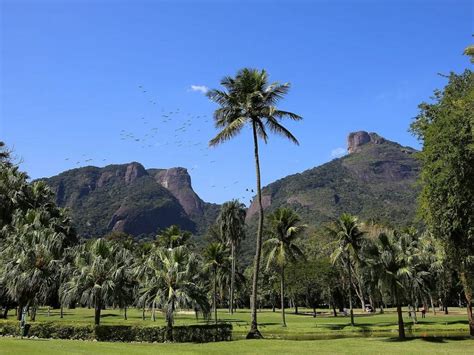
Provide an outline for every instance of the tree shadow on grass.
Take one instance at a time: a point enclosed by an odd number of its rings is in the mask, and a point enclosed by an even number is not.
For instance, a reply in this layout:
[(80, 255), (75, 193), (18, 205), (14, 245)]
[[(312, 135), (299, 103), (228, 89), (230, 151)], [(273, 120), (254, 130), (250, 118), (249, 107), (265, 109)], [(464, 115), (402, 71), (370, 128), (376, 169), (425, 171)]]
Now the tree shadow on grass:
[(419, 337), (413, 336), (415, 337), (407, 337), (403, 339), (397, 337), (393, 337), (385, 339), (380, 340), (386, 342), (407, 342), (412, 341), (418, 339), (426, 342), (433, 343), (445, 343), (449, 340), (450, 341), (458, 341), (467, 340), (470, 338), (467, 336), (461, 336), (445, 337), (429, 336), (423, 337)]
[(391, 338), (381, 339), (381, 341), (386, 342), (409, 342), (414, 340), (418, 338), (414, 337), (408, 337), (404, 338), (394, 337), (389, 337)]

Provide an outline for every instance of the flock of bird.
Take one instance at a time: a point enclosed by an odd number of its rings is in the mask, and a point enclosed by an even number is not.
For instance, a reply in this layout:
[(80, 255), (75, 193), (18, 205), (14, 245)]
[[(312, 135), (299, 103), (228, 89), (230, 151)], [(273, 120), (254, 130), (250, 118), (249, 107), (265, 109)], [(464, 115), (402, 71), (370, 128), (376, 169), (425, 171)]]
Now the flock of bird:
[[(148, 103), (154, 107), (158, 112), (158, 119), (151, 120), (143, 116), (138, 117), (134, 125), (134, 130), (121, 129), (119, 133), (119, 139), (125, 143), (126, 142), (138, 145), (143, 149), (170, 146), (174, 149), (190, 149), (201, 152), (209, 164), (215, 164), (217, 160), (209, 160), (209, 155), (207, 142), (200, 141), (196, 141), (196, 133), (200, 132), (203, 125), (209, 125), (211, 119), (206, 115), (197, 115), (189, 113), (183, 113), (180, 108), (169, 110), (165, 110), (165, 108), (157, 109), (158, 100), (150, 96), (148, 91), (142, 84), (137, 87), (141, 92)], [(95, 159), (83, 154), (82, 157), (75, 162), (75, 166), (85, 165), (89, 165), (93, 162), (104, 164), (108, 159)], [(239, 198), (244, 201), (253, 197), (254, 190), (247, 187)], [(237, 185), (240, 181), (235, 181), (231, 184), (219, 186), (224, 189)], [(173, 125), (179, 124), (171, 133), (169, 129)], [(66, 161), (73, 161), (76, 159), (65, 158)], [(189, 167), (190, 172), (197, 167)], [(217, 185), (211, 185), (210, 188), (217, 188)], [(196, 128), (191, 129), (192, 125), (197, 125)]]

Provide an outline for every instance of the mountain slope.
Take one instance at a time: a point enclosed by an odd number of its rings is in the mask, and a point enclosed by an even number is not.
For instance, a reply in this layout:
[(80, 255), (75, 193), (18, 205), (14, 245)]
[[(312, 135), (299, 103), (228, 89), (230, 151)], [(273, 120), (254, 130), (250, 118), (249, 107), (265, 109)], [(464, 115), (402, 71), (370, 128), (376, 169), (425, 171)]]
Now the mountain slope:
[(129, 164), (119, 165), (110, 165), (103, 168), (93, 167), (87, 167), (70, 170), (53, 177), (44, 180), (50, 185), (55, 193), (58, 205), (67, 207), (71, 210), (74, 223), (81, 237), (90, 237), (103, 235), (113, 230), (126, 232), (135, 236), (149, 236), (154, 234), (160, 229), (176, 224), (187, 230), (198, 233), (202, 230), (207, 228), (207, 220), (214, 220), (219, 206), (203, 202), (192, 189), (190, 178), (185, 168), (159, 169), (152, 169), (146, 170), (141, 164), (134, 162)]
[[(419, 164), (413, 155), (416, 151), (385, 139), (376, 134), (362, 131), (349, 134), (348, 141), (348, 155), (298, 174), (291, 175), (276, 181), (262, 189), (264, 208), (269, 211), (281, 206), (287, 206), (296, 210), (307, 224), (317, 227), (345, 212), (357, 215), (363, 220), (371, 219), (397, 226), (409, 224), (413, 221), (418, 190), (415, 183), (419, 172)], [(157, 169), (145, 169), (141, 164), (134, 162), (129, 164), (107, 166), (103, 168), (87, 167), (67, 171), (45, 180), (55, 191), (58, 205), (71, 209), (74, 222), (79, 234), (84, 237), (101, 236), (113, 230), (123, 231), (136, 236), (150, 236), (172, 224), (176, 224), (199, 235), (203, 235), (210, 224), (214, 222), (221, 206), (205, 202), (192, 189), (191, 178), (185, 168)], [(245, 243), (250, 252), (253, 241), (257, 208), (254, 201), (248, 210), (249, 237)]]
[[(412, 222), (415, 214), (417, 192), (416, 181), (419, 171), (419, 163), (414, 157), (415, 150), (384, 139), (376, 134), (362, 131), (351, 133), (348, 138), (348, 155), (295, 175), (291, 175), (276, 181), (263, 188), (262, 192), (264, 208), (270, 210), (282, 206), (287, 206), (296, 210), (303, 218), (306, 223), (314, 225), (329, 221), (344, 212), (348, 212), (359, 216), (362, 220), (373, 219), (394, 225), (405, 225)], [(249, 208), (248, 221), (252, 220), (257, 210), (255, 200)]]

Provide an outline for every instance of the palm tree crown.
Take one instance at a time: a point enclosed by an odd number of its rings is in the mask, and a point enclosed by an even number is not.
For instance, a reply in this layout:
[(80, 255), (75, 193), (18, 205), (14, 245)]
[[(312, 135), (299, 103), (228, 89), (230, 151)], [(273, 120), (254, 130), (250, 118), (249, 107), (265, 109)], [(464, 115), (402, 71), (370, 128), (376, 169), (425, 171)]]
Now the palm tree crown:
[(299, 237), (306, 226), (300, 224), (301, 220), (299, 216), (292, 210), (287, 208), (279, 208), (267, 217), (268, 228), (267, 232), (270, 237), (263, 245), (267, 252), (267, 269), (271, 268), (272, 265), (279, 268), (284, 267), (287, 263), (296, 261), (298, 257), (302, 257), (303, 253), (299, 247), (295, 244), (296, 239)]
[(221, 84), (227, 91), (213, 89), (207, 94), (210, 99), (220, 105), (214, 114), (216, 128), (223, 129), (210, 141), (210, 145), (216, 145), (233, 137), (239, 133), (246, 123), (250, 123), (255, 126), (258, 136), (267, 142), (268, 138), (267, 127), (271, 132), (279, 134), (289, 139), (296, 144), (300, 144), (291, 132), (281, 125), (279, 121), (283, 118), (289, 118), (293, 120), (302, 120), (300, 116), (291, 112), (280, 110), (275, 106), (288, 92), (290, 88), (290, 83), (281, 84), (276, 82), (269, 84), (268, 80), (268, 76), (265, 70), (260, 70), (245, 68), (238, 72), (235, 78), (228, 76), (221, 80)]

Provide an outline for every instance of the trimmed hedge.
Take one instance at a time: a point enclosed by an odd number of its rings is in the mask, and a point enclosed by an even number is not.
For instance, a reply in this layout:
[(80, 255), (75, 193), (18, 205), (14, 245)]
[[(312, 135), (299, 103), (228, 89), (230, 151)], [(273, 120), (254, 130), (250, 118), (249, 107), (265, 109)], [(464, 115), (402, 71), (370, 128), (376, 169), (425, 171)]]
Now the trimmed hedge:
[[(31, 337), (61, 339), (91, 340), (104, 341), (135, 342), (166, 342), (166, 327), (126, 325), (102, 325), (98, 326), (88, 325), (78, 325), (50, 322), (36, 322), (28, 323), (30, 328), (27, 336)], [(177, 326), (173, 327), (172, 336), (174, 342), (194, 342), (198, 343), (222, 341), (228, 341), (232, 340), (232, 325), (227, 323), (222, 323), (218, 324), (193, 325), (185, 326)], [(20, 336), (20, 329), (17, 321), (0, 321), (0, 336), (11, 335), (16, 336)]]

